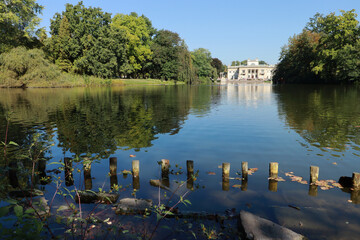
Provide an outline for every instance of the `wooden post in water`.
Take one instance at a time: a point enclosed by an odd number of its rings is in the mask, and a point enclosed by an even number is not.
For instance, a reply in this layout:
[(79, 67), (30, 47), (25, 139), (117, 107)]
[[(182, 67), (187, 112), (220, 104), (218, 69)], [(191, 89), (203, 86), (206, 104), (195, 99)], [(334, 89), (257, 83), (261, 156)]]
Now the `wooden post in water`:
[(161, 180), (162, 184), (166, 186), (166, 187), (170, 187), (169, 174), (169, 172), (170, 164), (168, 159), (162, 159), (161, 162)]
[(277, 188), (278, 182), (274, 179), (278, 178), (278, 163), (276, 162), (270, 162), (269, 167), (269, 183), (268, 187), (269, 191), (273, 192), (277, 192)]
[(310, 166), (310, 175), (309, 188), (308, 195), (316, 197), (318, 193), (318, 186), (314, 184), (318, 181), (319, 171), (319, 167), (315, 166)]
[(310, 184), (314, 184), (318, 181), (319, 171), (319, 167), (315, 166), (310, 166)]
[(91, 163), (85, 163), (84, 165), (83, 163), (84, 172), (84, 176), (85, 190), (90, 190), (92, 189), (92, 185), (91, 168)]
[(139, 177), (139, 160), (133, 160), (132, 163), (132, 173), (134, 177)]
[(112, 189), (114, 185), (118, 185), (117, 172), (117, 159), (116, 157), (112, 157), (110, 158), (109, 159), (110, 175), (110, 185)]
[(242, 162), (242, 174), (241, 189), (242, 191), (246, 191), (247, 190), (248, 180), (248, 162)]
[(139, 172), (139, 160), (133, 160), (132, 163), (133, 182), (133, 189), (137, 189), (136, 190), (140, 189)]
[(65, 185), (68, 186), (72, 186), (74, 183), (73, 175), (72, 170), (72, 160), (73, 159), (65, 157), (67, 158), (64, 158), (65, 172)]
[(354, 172), (353, 171), (352, 178), (353, 190), (351, 192), (351, 199), (354, 204), (359, 204), (360, 202), (360, 173)]
[(191, 190), (193, 190), (194, 174), (194, 162), (191, 160), (187, 160), (186, 164), (187, 166), (187, 188)]
[(353, 188), (356, 189), (360, 189), (360, 173), (355, 172), (352, 174), (352, 178)]
[(230, 167), (230, 163), (223, 163), (222, 166), (222, 190), (225, 191), (229, 191), (230, 186), (229, 181)]

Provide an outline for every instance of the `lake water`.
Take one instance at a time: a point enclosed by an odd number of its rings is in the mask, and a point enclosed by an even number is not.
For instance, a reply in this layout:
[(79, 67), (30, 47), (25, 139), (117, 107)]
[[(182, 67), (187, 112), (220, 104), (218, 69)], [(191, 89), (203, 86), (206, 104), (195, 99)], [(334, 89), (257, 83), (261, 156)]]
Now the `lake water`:
[[(5, 139), (7, 121), (5, 115), (10, 112), (8, 139), (26, 148), (30, 144), (35, 133), (40, 133), (41, 144), (53, 144), (45, 154), (48, 159), (45, 174), (49, 176), (53, 174), (64, 180), (64, 172), (56, 174), (48, 172), (60, 166), (52, 163), (62, 161), (66, 158), (89, 158), (94, 160), (91, 166), (91, 172), (84, 175), (82, 162), (74, 163), (73, 182), (66, 181), (69, 188), (90, 189), (94, 191), (110, 189), (110, 182), (128, 188), (121, 192), (121, 197), (132, 197), (134, 184), (131, 176), (123, 177), (122, 170), (131, 170), (132, 160), (140, 160), (140, 181), (135, 183), (136, 197), (150, 199), (157, 203), (159, 196), (158, 188), (151, 186), (148, 180), (160, 178), (160, 168), (157, 162), (167, 158), (171, 164), (170, 189), (177, 185), (174, 181), (186, 181), (186, 160), (194, 160), (194, 170), (199, 170), (196, 181), (186, 197), (192, 204), (187, 206), (179, 205), (180, 210), (193, 212), (224, 213), (227, 209), (246, 210), (285, 226), (312, 239), (357, 239), (360, 233), (360, 194), (356, 191), (346, 190), (335, 187), (330, 189), (314, 187), (291, 180), (286, 173), (290, 172), (308, 182), (311, 165), (320, 167), (319, 180), (338, 180), (342, 176), (351, 177), (353, 172), (360, 172), (360, 89), (353, 86), (317, 86), (309, 85), (273, 86), (269, 84), (229, 84), (208, 86), (150, 86), (99, 88), (47, 89), (0, 89), (0, 139)], [(279, 174), (285, 181), (274, 183), (268, 180), (270, 162), (279, 162)], [(245, 182), (238, 179), (242, 161), (248, 162), (249, 167), (258, 169)], [(222, 183), (222, 169), (218, 167), (226, 161), (231, 164), (229, 185)], [(109, 157), (117, 157), (117, 178), (109, 178)], [(51, 198), (54, 192), (54, 186), (40, 181), (37, 187), (46, 191), (45, 197)], [(14, 190), (8, 178), (1, 178), (1, 185), (10, 187), (0, 195), (3, 199), (7, 191)], [(18, 185), (26, 186), (28, 179), (19, 174)], [(179, 196), (187, 192), (186, 184), (178, 191)], [(61, 205), (61, 197), (56, 197), (54, 206)], [(7, 157), (12, 161), (16, 161), (9, 152)], [(0, 158), (3, 166), (5, 162), (3, 154)], [(166, 197), (161, 193), (161, 201), (166, 201)], [(24, 168), (29, 168), (29, 164), (24, 161)]]

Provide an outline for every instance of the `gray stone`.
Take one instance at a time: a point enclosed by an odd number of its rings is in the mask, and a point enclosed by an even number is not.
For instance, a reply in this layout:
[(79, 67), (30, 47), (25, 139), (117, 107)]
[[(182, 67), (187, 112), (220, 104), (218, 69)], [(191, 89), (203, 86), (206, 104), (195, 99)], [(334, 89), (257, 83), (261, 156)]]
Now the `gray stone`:
[(240, 222), (241, 226), (245, 232), (246, 238), (253, 240), (303, 240), (307, 238), (291, 230), (274, 223), (268, 220), (259, 217), (255, 215), (245, 211), (240, 211)]
[(78, 191), (78, 194), (75, 194), (75, 200), (77, 204), (79, 201), (79, 197), (80, 195), (80, 202), (83, 203), (93, 203), (98, 202), (108, 204), (114, 203), (118, 200), (119, 196), (119, 194), (111, 193), (102, 193), (104, 192), (97, 193), (90, 191)]
[(150, 211), (150, 209), (152, 206), (152, 200), (148, 199), (147, 199), (125, 198), (120, 200), (116, 210), (117, 215), (118, 214), (142, 214), (146, 212), (144, 211)]

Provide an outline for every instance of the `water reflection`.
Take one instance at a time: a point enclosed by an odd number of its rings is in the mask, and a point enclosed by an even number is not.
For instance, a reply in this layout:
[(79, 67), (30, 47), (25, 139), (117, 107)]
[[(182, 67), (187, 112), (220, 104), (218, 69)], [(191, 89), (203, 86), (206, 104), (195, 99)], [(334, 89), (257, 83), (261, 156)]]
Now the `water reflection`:
[[(274, 91), (278, 104), (280, 117), (304, 139), (310, 144), (323, 150), (343, 151), (352, 146), (354, 150), (359, 150), (360, 138), (360, 89), (353, 86), (324, 86), (302, 85), (294, 86), (278, 86), (274, 87)], [(332, 157), (339, 157), (339, 154), (333, 154)]]
[(7, 111), (12, 111), (9, 139), (21, 144), (32, 129), (44, 129), (54, 138), (54, 128), (57, 134), (58, 145), (62, 148), (64, 153), (68, 151), (78, 156), (82, 154), (95, 154), (99, 158), (107, 158), (119, 148), (128, 149), (138, 149), (152, 146), (152, 141), (157, 139), (156, 134), (177, 134), (189, 113), (190, 109), (200, 116), (206, 114), (210, 109), (211, 104), (220, 97), (220, 90), (218, 86), (210, 87), (205, 86), (193, 87), (181, 86), (177, 87), (150, 86), (124, 89), (125, 88), (69, 89), (32, 89), (22, 90), (18, 89), (10, 90), (1, 88), (0, 101), (0, 130), (1, 136), (5, 135), (6, 121), (4, 117)]
[(233, 102), (247, 106), (250, 106), (255, 107), (262, 103), (267, 102), (271, 99), (272, 89), (272, 85), (270, 84), (232, 84), (230, 83), (225, 86), (226, 90), (226, 95), (227, 99), (229, 102)]

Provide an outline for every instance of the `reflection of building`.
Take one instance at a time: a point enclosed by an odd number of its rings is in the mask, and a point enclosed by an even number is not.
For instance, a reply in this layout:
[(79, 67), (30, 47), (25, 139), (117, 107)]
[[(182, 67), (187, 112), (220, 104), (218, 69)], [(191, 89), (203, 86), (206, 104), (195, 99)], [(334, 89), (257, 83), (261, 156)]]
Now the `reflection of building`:
[(272, 79), (272, 78), (274, 67), (273, 65), (261, 64), (259, 64), (259, 59), (253, 60), (248, 59), (246, 65), (234, 66), (228, 66), (228, 79), (231, 80), (268, 80)]
[(259, 83), (255, 84), (249, 83), (243, 83), (239, 84), (235, 82), (229, 82), (228, 84), (224, 85), (224, 89), (226, 92), (223, 99), (234, 104), (238, 104), (244, 106), (249, 106), (256, 107), (260, 105), (267, 104), (271, 103), (272, 93), (272, 84), (268, 83)]

